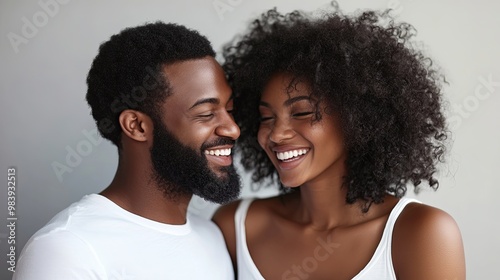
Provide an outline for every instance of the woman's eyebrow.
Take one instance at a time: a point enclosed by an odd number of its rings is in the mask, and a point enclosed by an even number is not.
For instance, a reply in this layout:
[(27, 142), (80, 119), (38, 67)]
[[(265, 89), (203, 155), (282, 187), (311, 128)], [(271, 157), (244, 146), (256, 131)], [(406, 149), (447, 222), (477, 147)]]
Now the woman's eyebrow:
[[(303, 96), (299, 96), (291, 98), (285, 101), (283, 105), (285, 106), (289, 106), (293, 104), (294, 103), (304, 100), (310, 101), (312, 99), (308, 96), (304, 95)], [(270, 107), (269, 103), (268, 103), (264, 101), (260, 101), (259, 104), (259, 106)]]
[(259, 104), (259, 106), (270, 107), (270, 104), (266, 102), (262, 101), (260, 101)]
[(289, 99), (284, 102), (285, 107), (286, 106), (289, 106), (293, 104), (294, 103), (304, 100), (310, 101), (311, 99), (310, 97), (306, 95), (301, 95), (303, 96), (297, 96)]

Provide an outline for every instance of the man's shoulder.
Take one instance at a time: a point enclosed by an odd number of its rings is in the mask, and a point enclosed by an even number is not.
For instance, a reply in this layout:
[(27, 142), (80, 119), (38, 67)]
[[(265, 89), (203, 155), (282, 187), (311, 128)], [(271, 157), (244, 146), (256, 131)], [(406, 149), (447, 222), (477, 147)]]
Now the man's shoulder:
[(97, 194), (90, 194), (92, 195), (87, 195), (78, 201), (73, 203), (69, 206), (58, 213), (31, 237), (30, 242), (33, 242), (37, 240), (42, 240), (47, 243), (49, 243), (53, 240), (59, 240), (67, 242), (71, 242), (71, 240), (85, 240), (85, 236), (89, 233), (93, 234), (98, 232), (107, 228), (105, 225), (109, 224), (109, 221), (116, 220), (116, 216), (110, 210), (109, 212)]
[(67, 228), (73, 220), (72, 217), (76, 216), (81, 214), (82, 209), (85, 209), (81, 206), (88, 203), (88, 196), (85, 196), (80, 200), (71, 204), (71, 205), (62, 210), (52, 217), (49, 222), (40, 229), (35, 233), (34, 237), (44, 236), (45, 235), (63, 230)]
[(52, 279), (62, 279), (70, 277), (75, 270), (81, 273), (98, 274), (103, 273), (99, 270), (93, 271), (94, 268), (100, 268), (100, 263), (96, 258), (92, 249), (85, 240), (67, 229), (63, 226), (57, 226), (56, 223), (51, 224), (49, 223), (31, 237), (23, 249), (18, 262), (14, 279), (33, 279), (34, 276), (38, 279), (50, 279), (42, 277), (54, 277)]
[(222, 237), (222, 234), (220, 229), (214, 221), (194, 213), (188, 213), (188, 218), (190, 222), (192, 229), (197, 232), (203, 232), (203, 235), (215, 235), (218, 237), (216, 238)]

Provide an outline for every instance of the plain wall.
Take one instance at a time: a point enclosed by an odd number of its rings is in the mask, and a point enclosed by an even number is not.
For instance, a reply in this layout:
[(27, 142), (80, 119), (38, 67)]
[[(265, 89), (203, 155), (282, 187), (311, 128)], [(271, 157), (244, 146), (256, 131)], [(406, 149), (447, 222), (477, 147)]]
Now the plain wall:
[[(134, 0), (120, 1), (47, 0), (33, 1), (0, 0), (0, 128), (1, 132), (0, 145), (0, 218), (7, 226), (7, 169), (15, 166), (17, 175), (16, 210), (16, 241), (17, 259), (28, 238), (58, 212), (87, 194), (101, 191), (112, 180), (117, 164), (116, 148), (96, 135), (96, 129), (85, 100), (87, 72), (100, 44), (124, 28), (158, 20), (178, 23), (197, 30), (208, 37), (217, 51), (236, 34), (244, 30), (251, 19), (268, 9), (277, 6), (281, 12), (299, 9), (309, 11), (328, 6), (329, 1), (318, 0), (302, 1), (198, 0), (176, 1), (155, 0), (141, 1)], [(497, 216), (500, 212), (498, 181), (500, 177), (500, 69), (499, 65), (500, 33), (499, 1), (365, 0), (341, 0), (339, 5), (346, 13), (365, 8), (382, 9), (393, 8), (399, 19), (413, 24), (418, 31), (417, 39), (424, 43), (426, 51), (442, 69), (450, 84), (444, 90), (448, 105), (447, 109), (452, 126), (453, 139), (447, 164), (443, 165), (439, 176), (441, 184), (438, 192), (426, 191), (416, 196), (419, 200), (449, 212), (457, 221), (462, 231), (466, 254), (468, 279), (494, 279), (500, 274), (500, 220)], [(7, 262), (9, 230), (5, 225), (0, 227), (0, 279), (10, 279)], [(217, 206), (194, 197), (190, 209), (209, 218)], [(248, 176), (244, 176), (244, 196), (265, 196), (275, 193), (269, 189), (257, 193), (251, 192)], [(66, 172), (58, 177), (52, 166), (60, 164), (67, 166)], [(77, 150), (83, 154), (79, 160), (70, 154)], [(48, 10), (43, 3), (52, 3)]]

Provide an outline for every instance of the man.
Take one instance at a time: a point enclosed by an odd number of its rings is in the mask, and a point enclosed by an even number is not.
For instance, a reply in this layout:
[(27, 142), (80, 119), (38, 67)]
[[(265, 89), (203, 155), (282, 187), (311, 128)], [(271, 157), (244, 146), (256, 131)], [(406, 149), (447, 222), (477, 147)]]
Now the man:
[(217, 203), (225, 203), (238, 197), (240, 189), (239, 178), (232, 164), (231, 149), (240, 132), (231, 115), (232, 105), (231, 91), (225, 79), (224, 72), (214, 58), (215, 54), (208, 40), (196, 32), (179, 25), (158, 22), (124, 30), (102, 44), (89, 72), (87, 80), (88, 87), (87, 98), (100, 133), (118, 147), (119, 161), (116, 174), (110, 185), (99, 194), (91, 194), (61, 212), (31, 238), (23, 250), (13, 279), (62, 279), (233, 279), (233, 271), (222, 235), (213, 223), (187, 213), (187, 206), (193, 194)]

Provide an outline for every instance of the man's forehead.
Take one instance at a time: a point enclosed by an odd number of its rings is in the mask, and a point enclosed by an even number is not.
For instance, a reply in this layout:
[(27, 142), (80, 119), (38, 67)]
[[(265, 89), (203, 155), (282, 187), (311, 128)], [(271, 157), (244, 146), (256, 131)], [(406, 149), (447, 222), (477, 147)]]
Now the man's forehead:
[(221, 71), (222, 69), (218, 62), (211, 56), (207, 56), (202, 58), (189, 59), (166, 64), (163, 66), (163, 70), (169, 80), (173, 78), (182, 77), (187, 74), (194, 75), (203, 75), (212, 74)]
[(214, 58), (209, 56), (204, 58), (187, 60), (178, 62), (164, 66), (164, 73), (169, 83), (171, 94), (166, 101), (170, 100), (170, 106), (180, 106), (187, 110), (197, 107), (204, 104), (213, 104), (215, 105), (228, 102), (231, 98), (232, 92), (226, 80), (222, 68)]

